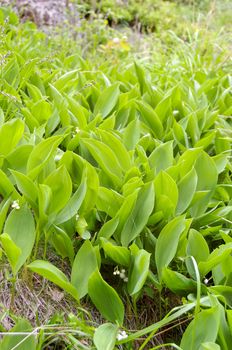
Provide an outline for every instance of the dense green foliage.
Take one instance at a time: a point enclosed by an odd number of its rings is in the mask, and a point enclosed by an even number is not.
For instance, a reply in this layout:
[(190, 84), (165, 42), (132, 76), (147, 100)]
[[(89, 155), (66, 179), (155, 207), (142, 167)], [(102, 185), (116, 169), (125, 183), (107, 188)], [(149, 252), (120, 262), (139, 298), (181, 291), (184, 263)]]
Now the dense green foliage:
[[(187, 314), (189, 324), (178, 343), (169, 345), (184, 350), (214, 349), (229, 350), (232, 342), (232, 247), (231, 224), (232, 220), (231, 145), (232, 136), (231, 113), (232, 109), (231, 80), (225, 49), (213, 45), (199, 33), (185, 43), (172, 33), (169, 38), (175, 50), (165, 52), (151, 52), (146, 62), (140, 59), (134, 61), (129, 43), (125, 44), (124, 39), (112, 40), (112, 32), (106, 33), (103, 47), (93, 40), (93, 50), (83, 60), (73, 39), (50, 38), (37, 30), (32, 23), (20, 25), (16, 16), (6, 11), (1, 11), (0, 151), (0, 240), (3, 253), (2, 261), (8, 260), (12, 286), (26, 268), (28, 274), (36, 273), (57, 285), (73, 298), (79, 308), (83, 297), (88, 296), (107, 322), (95, 329), (86, 326), (73, 340), (73, 348), (108, 350), (117, 348), (134, 349), (136, 340), (147, 334), (148, 339), (141, 341), (139, 349), (143, 349), (159, 329)], [(155, 290), (161, 294), (167, 289), (182, 298), (183, 305), (178, 306), (161, 320), (137, 332), (126, 329), (127, 334), (123, 333), (126, 309), (124, 301), (129, 299), (136, 314), (136, 304), (145, 292), (154, 297)], [(49, 261), (50, 250), (69, 262), (71, 275)], [(11, 350), (23, 337), (13, 338), (8, 335), (2, 340), (1, 350)], [(32, 334), (17, 349), (42, 349), (41, 341), (37, 344)], [(31, 325), (25, 320), (19, 320), (13, 331), (32, 331)], [(94, 341), (88, 347), (79, 342), (82, 335)]]

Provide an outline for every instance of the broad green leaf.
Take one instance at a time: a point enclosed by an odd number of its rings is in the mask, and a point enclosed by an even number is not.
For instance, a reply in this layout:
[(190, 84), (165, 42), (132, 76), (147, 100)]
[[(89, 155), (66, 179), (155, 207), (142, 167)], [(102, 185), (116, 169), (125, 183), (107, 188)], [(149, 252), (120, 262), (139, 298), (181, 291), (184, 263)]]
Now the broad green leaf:
[(69, 200), (71, 196), (72, 190), (72, 182), (70, 176), (68, 172), (64, 166), (61, 166), (61, 167), (52, 172), (45, 181), (44, 184), (50, 187), (52, 192), (52, 199), (49, 206), (49, 213), (56, 213), (63, 209)]
[(48, 219), (48, 209), (50, 205), (52, 198), (52, 192), (49, 186), (42, 184), (41, 183), (38, 187), (38, 195), (39, 213), (39, 219), (41, 225), (41, 223), (45, 224)]
[(169, 175), (164, 171), (160, 171), (158, 175), (156, 177), (154, 181), (155, 191), (156, 198), (155, 211), (161, 211), (164, 213), (164, 217), (168, 218), (174, 215), (178, 201), (178, 190), (177, 186), (175, 182), (170, 175)]
[[(10, 350), (14, 349), (21, 350), (36, 350), (36, 335), (30, 323), (26, 320), (22, 319), (18, 319), (16, 322), (15, 326), (10, 330), (8, 335), (5, 335), (1, 341), (0, 342), (0, 346), (1, 350)], [(22, 334), (25, 333), (27, 334)]]
[(3, 124), (0, 128), (0, 155), (4, 155), (5, 156), (11, 152), (16, 146), (22, 137), (24, 132), (24, 123), (21, 119), (17, 118)]
[(176, 253), (179, 241), (180, 236), (185, 228), (185, 220), (184, 216), (180, 216), (175, 218), (165, 226), (162, 230), (159, 235), (156, 243), (155, 256), (155, 260), (158, 272), (159, 277), (160, 281), (162, 278), (162, 271), (164, 267), (167, 267), (174, 257)]
[(196, 191), (193, 198), (191, 203), (190, 204), (190, 212), (192, 217), (194, 218), (198, 218), (202, 216), (206, 211), (210, 203), (210, 200), (212, 196), (212, 191), (208, 190), (204, 191)]
[(164, 267), (162, 277), (165, 284), (171, 291), (179, 295), (186, 295), (192, 292), (195, 292), (197, 287), (197, 283), (191, 279), (188, 278), (178, 272), (172, 270)]
[(123, 135), (124, 144), (128, 150), (133, 150), (138, 142), (140, 137), (140, 121), (137, 119), (135, 119), (130, 122), (124, 130)]
[(178, 184), (178, 193), (179, 193), (178, 197), (178, 201), (176, 209), (176, 213), (177, 215), (181, 214), (187, 209), (191, 202), (193, 198), (196, 189), (197, 183), (197, 174), (194, 168), (192, 168), (180, 181)]
[(201, 261), (205, 261), (208, 259), (209, 255), (209, 248), (207, 243), (203, 236), (198, 232), (195, 230), (191, 229), (189, 233), (188, 239), (187, 252), (188, 255), (192, 255), (198, 264)]
[(99, 229), (98, 235), (98, 239), (100, 238), (104, 238), (108, 239), (113, 235), (117, 228), (118, 227), (119, 219), (116, 215), (115, 217), (114, 217), (110, 220), (104, 223), (100, 230)]
[(7, 198), (9, 199), (4, 199), (1, 201), (0, 208), (0, 235), (2, 232), (2, 230), (5, 223), (8, 212), (11, 202), (11, 197)]
[(87, 189), (85, 176), (79, 187), (73, 195), (69, 200), (66, 205), (57, 216), (55, 220), (56, 224), (60, 224), (67, 221), (73, 217), (78, 211), (82, 204), (86, 194)]
[(25, 197), (28, 201), (33, 207), (34, 208), (36, 208), (36, 204), (38, 196), (38, 191), (36, 186), (31, 179), (27, 176), (17, 171), (11, 170), (11, 172), (13, 175), (16, 181), (17, 186), (19, 190)]
[(214, 162), (207, 153), (203, 152), (202, 152), (198, 158), (195, 164), (195, 169), (197, 173), (198, 178), (197, 187), (197, 191), (199, 191), (214, 190), (216, 186), (218, 177), (217, 169)]
[(115, 245), (110, 242), (106, 242), (108, 241), (106, 240), (101, 239), (103, 249), (106, 255), (116, 263), (116, 264), (121, 265), (127, 267), (129, 267), (130, 259), (130, 253), (128, 249), (128, 248)]
[(135, 252), (131, 251), (131, 261), (129, 270), (128, 283), (128, 291), (131, 296), (137, 294), (142, 288), (147, 278), (149, 270), (150, 259), (150, 255), (146, 250), (140, 249), (139, 251)]
[(17, 210), (18, 209), (14, 209), (9, 215), (5, 223), (4, 230), (10, 237), (14, 243), (21, 251), (21, 253), (17, 260), (17, 263), (15, 267), (15, 273), (17, 273), (22, 266), (30, 255), (32, 251), (34, 245), (35, 239), (35, 225), (33, 216), (30, 210), (25, 206)]
[(187, 328), (182, 338), (180, 346), (183, 350), (199, 350), (202, 343), (209, 342), (215, 342), (216, 340), (219, 327), (220, 318), (220, 314), (218, 306), (205, 310), (201, 311), (194, 319)]
[(80, 214), (82, 215), (86, 215), (95, 207), (97, 199), (99, 188), (99, 179), (97, 171), (97, 169), (91, 165), (86, 161), (85, 163), (86, 171), (83, 169), (82, 175), (83, 179), (82, 182), (86, 177), (86, 193), (80, 208)]
[(120, 163), (121, 168), (125, 171), (129, 170), (131, 167), (131, 159), (128, 152), (119, 137), (115, 137), (117, 136), (112, 132), (107, 131), (98, 129), (97, 134), (102, 142), (110, 147), (111, 149), (114, 153), (117, 158), (119, 165)]
[(121, 183), (122, 173), (122, 169), (115, 154), (111, 149), (111, 148), (102, 142), (92, 139), (82, 139), (83, 144), (85, 145), (93, 157), (98, 163), (103, 170), (116, 185), (120, 185)]
[(114, 324), (110, 323), (104, 323), (96, 329), (94, 335), (93, 340), (97, 350), (112, 350), (115, 348), (116, 338), (118, 331), (118, 326)]
[(198, 263), (199, 270), (202, 276), (204, 276), (209, 272), (216, 266), (220, 263), (231, 254), (232, 248), (232, 243), (226, 243), (228, 244), (221, 245), (217, 248), (213, 250), (211, 254), (209, 255), (207, 260), (206, 261), (202, 261)]
[(141, 233), (145, 226), (153, 209), (155, 196), (153, 182), (144, 185), (140, 190), (138, 194), (136, 202), (125, 223), (122, 230), (120, 238), (122, 245), (127, 246), (132, 241)]
[(41, 260), (35, 260), (27, 266), (29, 269), (47, 279), (55, 284), (71, 295), (77, 300), (79, 299), (78, 293), (76, 289), (69, 281), (65, 274), (52, 264), (50, 262)]
[(212, 159), (214, 162), (217, 169), (218, 174), (222, 173), (223, 172), (225, 168), (227, 163), (228, 163), (228, 155), (226, 154), (219, 154), (213, 157), (212, 158)]
[(200, 350), (221, 350), (221, 348), (218, 344), (211, 342), (206, 342), (202, 343), (199, 349)]
[(43, 99), (32, 104), (32, 100), (28, 105), (32, 114), (36, 119), (39, 123), (41, 125), (46, 122), (48, 121), (52, 114), (52, 109), (50, 103)]
[(35, 146), (30, 155), (28, 160), (27, 169), (28, 176), (34, 179), (53, 155), (56, 150), (56, 149), (63, 139), (63, 136), (53, 136), (51, 137), (43, 140)]
[(142, 96), (146, 91), (148, 89), (147, 80), (146, 82), (145, 72), (141, 66), (142, 65), (140, 65), (136, 62), (134, 62), (134, 65), (137, 78), (139, 83), (140, 88), (140, 92)]
[(9, 168), (10, 168), (19, 172), (22, 173), (26, 174), (27, 164), (29, 156), (31, 153), (33, 149), (33, 146), (31, 145), (25, 144), (27, 145), (22, 144), (24, 145), (20, 145), (7, 155), (6, 159), (8, 164), (9, 164)]
[(149, 161), (151, 168), (155, 168), (157, 174), (162, 170), (164, 170), (173, 165), (173, 159), (174, 161), (173, 154), (173, 143), (174, 142), (170, 141), (160, 145), (153, 151), (149, 157)]
[(61, 256), (63, 259), (67, 257), (69, 258), (71, 264), (73, 263), (74, 257), (74, 250), (73, 243), (71, 239), (65, 231), (59, 227), (54, 225), (54, 231), (52, 236), (51, 237), (51, 241), (56, 250)]
[(123, 197), (117, 192), (109, 188), (103, 187), (99, 187), (98, 195), (96, 203), (97, 209), (106, 213), (111, 217), (114, 218), (117, 213), (122, 205), (123, 201)]
[(7, 233), (3, 233), (0, 237), (0, 240), (5, 253), (10, 264), (12, 269), (13, 275), (16, 276), (19, 269), (17, 265), (18, 265), (18, 263), (20, 256), (22, 253), (21, 249), (18, 247)]
[(142, 119), (150, 128), (154, 136), (160, 139), (162, 137), (163, 133), (163, 127), (161, 122), (157, 114), (156, 113), (149, 105), (139, 101), (137, 104), (139, 112), (141, 113)]
[(96, 307), (100, 312), (104, 318), (114, 323), (119, 323), (117, 324), (122, 325), (124, 318), (124, 308), (123, 304), (116, 291), (108, 284), (104, 280), (97, 269), (91, 276), (89, 280), (88, 289), (88, 293), (92, 301)]
[(118, 100), (120, 92), (118, 83), (116, 83), (106, 88), (101, 94), (97, 100), (96, 104), (94, 108), (94, 113), (95, 115), (99, 113), (101, 114), (103, 118), (108, 117), (106, 116), (112, 111), (116, 104)]
[(170, 109), (171, 101), (171, 97), (168, 93), (158, 104), (155, 109), (155, 113), (157, 114), (159, 118), (162, 122), (165, 121), (167, 114)]
[(68, 96), (67, 99), (69, 103), (69, 110), (74, 114), (76, 119), (77, 119), (78, 123), (78, 124), (81, 129), (86, 127), (87, 123), (88, 111), (75, 100), (75, 99)]
[(11, 194), (13, 198), (14, 199), (15, 199), (19, 197), (19, 196), (13, 185), (6, 174), (0, 169), (0, 193), (4, 198), (8, 198)]
[(80, 298), (84, 297), (87, 294), (88, 290), (88, 282), (90, 277), (97, 268), (98, 266), (96, 255), (93, 247), (90, 241), (86, 240), (80, 248), (77, 253), (74, 261), (72, 267), (71, 278), (71, 282), (72, 284), (76, 289)]

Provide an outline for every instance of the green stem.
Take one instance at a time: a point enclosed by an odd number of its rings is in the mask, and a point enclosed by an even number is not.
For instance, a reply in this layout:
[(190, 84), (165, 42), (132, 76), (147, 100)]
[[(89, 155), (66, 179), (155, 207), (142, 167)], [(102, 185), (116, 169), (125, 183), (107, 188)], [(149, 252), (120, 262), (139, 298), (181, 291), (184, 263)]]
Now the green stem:
[(37, 225), (36, 230), (36, 239), (34, 251), (33, 258), (33, 260), (35, 260), (37, 256), (38, 252), (38, 246), (40, 238), (40, 234), (39, 225)]
[(10, 310), (12, 311), (14, 310), (15, 296), (15, 289), (16, 279), (14, 276), (11, 281), (12, 282), (11, 289), (11, 297), (10, 306)]

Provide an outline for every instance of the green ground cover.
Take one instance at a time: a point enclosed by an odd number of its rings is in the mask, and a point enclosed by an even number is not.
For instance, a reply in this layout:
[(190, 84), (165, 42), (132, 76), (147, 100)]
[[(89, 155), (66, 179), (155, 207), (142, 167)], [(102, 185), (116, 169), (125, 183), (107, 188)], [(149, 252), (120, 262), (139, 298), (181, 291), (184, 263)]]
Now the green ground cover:
[[(2, 338), (0, 345), (1, 350), (68, 349), (136, 349), (229, 350), (232, 342), (232, 240), (231, 229), (232, 215), (231, 150), (232, 130), (231, 117), (232, 105), (230, 67), (229, 21), (221, 15), (215, 19), (204, 1), (205, 11), (193, 21), (188, 13), (188, 28), (173, 17), (176, 25), (162, 31), (153, 29), (140, 18), (139, 22), (144, 30), (135, 33), (121, 25), (131, 21), (124, 13), (122, 20), (111, 14), (115, 24), (119, 22), (120, 28), (108, 28), (109, 14), (105, 14), (103, 1), (89, 20), (82, 20), (76, 30), (70, 24), (46, 34), (31, 23), (20, 24), (16, 15), (5, 9), (0, 10), (1, 35), (0, 40), (0, 199), (1, 287), (0, 314)], [(28, 290), (38, 298), (48, 284), (55, 290), (58, 303), (64, 304), (64, 309), (46, 319), (37, 307), (29, 316), (18, 306), (20, 295)], [(161, 5), (169, 9), (175, 6), (176, 16), (181, 16), (176, 3)], [(187, 2), (180, 9), (194, 9)], [(5, 304), (3, 293), (10, 295)], [(141, 316), (146, 309), (146, 318)], [(25, 289), (18, 287), (24, 283)]]

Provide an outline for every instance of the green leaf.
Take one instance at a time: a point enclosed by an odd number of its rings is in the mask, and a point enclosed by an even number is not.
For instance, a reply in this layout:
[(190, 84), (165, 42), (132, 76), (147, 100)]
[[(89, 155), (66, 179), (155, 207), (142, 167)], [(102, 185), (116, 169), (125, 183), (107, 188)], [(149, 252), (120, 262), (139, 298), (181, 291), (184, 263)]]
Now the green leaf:
[(197, 187), (197, 191), (199, 191), (214, 190), (216, 186), (218, 177), (217, 169), (214, 162), (207, 153), (203, 152), (202, 152), (198, 158), (195, 164), (195, 169), (197, 173), (198, 178)]
[(154, 181), (156, 198), (155, 210), (156, 212), (161, 211), (164, 213), (164, 218), (168, 218), (174, 214), (177, 204), (178, 200), (178, 190), (177, 186), (175, 182), (170, 175), (169, 175), (164, 171), (160, 171), (160, 172), (156, 177)]
[(116, 338), (118, 331), (118, 326), (114, 324), (110, 323), (105, 323), (98, 327), (95, 331), (93, 339), (95, 345), (97, 349), (98, 350), (112, 350), (115, 348)]
[(180, 216), (175, 218), (164, 227), (158, 237), (156, 244), (155, 255), (155, 259), (158, 272), (160, 281), (162, 278), (162, 271), (164, 267), (167, 267), (174, 257), (176, 253), (179, 241), (180, 236), (185, 228), (185, 220), (184, 216)]
[(140, 121), (137, 119), (135, 119), (131, 121), (124, 130), (123, 135), (124, 144), (128, 150), (133, 150), (138, 142), (140, 137)]
[(178, 184), (178, 193), (179, 193), (177, 206), (176, 209), (176, 213), (177, 215), (181, 214), (187, 209), (191, 202), (195, 193), (196, 188), (197, 184), (197, 174), (194, 168), (192, 168), (180, 181)]
[(21, 173), (14, 170), (10, 170), (13, 175), (16, 181), (17, 186), (19, 190), (25, 197), (28, 201), (33, 207), (34, 208), (36, 208), (37, 204), (36, 204), (38, 196), (38, 191), (36, 186), (31, 179), (27, 176)]
[(110, 220), (104, 223), (104, 224), (101, 228), (98, 234), (98, 239), (101, 238), (106, 238), (108, 239), (113, 235), (117, 228), (118, 227), (119, 219), (116, 215), (115, 217), (114, 217)]
[(174, 142), (170, 141), (160, 145), (153, 151), (149, 157), (149, 161), (151, 168), (155, 168), (157, 174), (162, 170), (164, 170), (173, 165), (173, 159), (174, 161), (173, 154), (173, 143)]
[(162, 137), (163, 133), (163, 127), (161, 122), (157, 114), (156, 113), (149, 105), (139, 101), (140, 102), (137, 102), (138, 109), (141, 114), (143, 120), (150, 128), (152, 132), (155, 137), (160, 139)]
[(63, 136), (53, 136), (44, 140), (43, 140), (35, 146), (30, 155), (28, 159), (27, 170), (28, 176), (33, 179), (35, 178), (44, 167), (49, 160), (54, 154), (56, 150), (56, 149), (63, 139)]
[(65, 231), (59, 227), (54, 225), (54, 231), (52, 236), (51, 237), (51, 241), (56, 250), (61, 256), (63, 259), (67, 257), (69, 258), (71, 264), (73, 263), (74, 255), (74, 251), (73, 242)]
[(88, 289), (88, 293), (92, 301), (104, 318), (114, 323), (119, 323), (117, 324), (122, 325), (124, 317), (124, 308), (123, 304), (116, 291), (104, 281), (98, 270), (96, 270), (91, 276), (89, 280)]
[(120, 164), (121, 168), (125, 171), (129, 170), (131, 167), (131, 159), (128, 152), (119, 137), (115, 137), (117, 136), (112, 132), (107, 131), (99, 129), (97, 131), (97, 135), (99, 135), (100, 140), (105, 144), (109, 146), (116, 156), (119, 164)]
[(99, 112), (101, 114), (103, 118), (107, 117), (112, 111), (116, 104), (118, 100), (120, 92), (118, 83), (116, 83), (106, 88), (101, 94), (97, 100), (96, 104), (94, 108), (94, 113), (96, 116)]
[(111, 217), (114, 218), (122, 205), (123, 201), (123, 196), (122, 196), (117, 192), (112, 189), (104, 187), (99, 187), (98, 196), (96, 203), (97, 209), (106, 213)]
[(52, 282), (61, 288), (65, 291), (70, 294), (77, 300), (79, 300), (78, 292), (77, 291), (75, 287), (71, 284), (65, 274), (52, 264), (50, 262), (41, 260), (35, 260), (35, 261), (28, 265), (28, 268), (32, 270), (34, 272), (38, 274)]
[(121, 265), (127, 267), (129, 267), (130, 259), (130, 253), (128, 249), (128, 248), (115, 245), (109, 242), (106, 241), (108, 240), (101, 239), (103, 249), (106, 255), (116, 263), (116, 264)]
[(111, 148), (102, 142), (99, 141), (94, 139), (82, 139), (83, 144), (85, 145), (93, 157), (98, 163), (103, 170), (116, 185), (120, 185), (121, 183), (122, 173), (122, 169), (115, 154), (111, 149)]
[(231, 254), (232, 248), (232, 243), (229, 243), (221, 245), (219, 247), (213, 250), (206, 261), (202, 261), (198, 263), (199, 270), (202, 276), (204, 276), (209, 272), (216, 266), (220, 263)]
[(78, 211), (82, 204), (86, 194), (87, 188), (86, 182), (86, 178), (84, 176), (83, 179), (80, 185), (76, 191), (73, 195), (69, 200), (64, 208), (60, 211), (55, 220), (56, 224), (60, 224), (65, 222), (72, 218)]
[(17, 263), (14, 269), (16, 274), (25, 262), (30, 255), (32, 251), (34, 245), (35, 239), (35, 225), (33, 216), (30, 210), (25, 206), (17, 210), (18, 209), (14, 209), (9, 215), (5, 223), (4, 232), (6, 232), (17, 247), (21, 250), (21, 255), (17, 257)]
[(24, 122), (21, 120), (17, 118), (3, 124), (0, 128), (0, 155), (4, 155), (5, 156), (11, 152), (16, 146), (22, 137), (24, 132)]
[[(11, 329), (8, 335), (5, 335), (0, 343), (0, 346), (1, 350), (12, 350), (13, 348), (19, 350), (36, 350), (36, 335), (33, 331), (31, 324), (26, 320), (22, 319), (18, 319), (16, 322), (15, 326)], [(27, 334), (20, 334), (21, 333), (29, 333)], [(15, 334), (15, 333), (19, 333), (19, 334)]]
[(171, 291), (179, 295), (186, 295), (190, 293), (191, 292), (195, 292), (197, 287), (197, 283), (181, 274), (179, 272), (173, 271), (167, 268), (164, 268), (163, 271), (162, 277), (165, 284)]
[(205, 261), (208, 259), (209, 255), (209, 250), (208, 245), (202, 234), (201, 234), (195, 230), (191, 229), (189, 233), (187, 249), (187, 254), (194, 257), (197, 263), (202, 262), (200, 261)]
[(180, 346), (183, 350), (199, 350), (202, 343), (208, 342), (212, 342), (214, 343), (217, 337), (220, 319), (220, 314), (218, 306), (205, 310), (201, 311), (194, 319), (187, 328), (182, 338)]
[(52, 192), (52, 199), (49, 206), (49, 213), (56, 213), (63, 209), (69, 200), (71, 196), (72, 190), (72, 182), (69, 174), (67, 170), (64, 166), (61, 166), (61, 167), (52, 172), (45, 181), (44, 184), (50, 187)]
[(134, 252), (133, 250), (131, 253), (131, 261), (129, 270), (128, 283), (128, 291), (131, 296), (138, 293), (142, 288), (147, 278), (147, 277), (149, 270), (150, 258), (150, 254), (145, 250), (141, 249), (139, 250)]
[(144, 185), (142, 189), (139, 191), (136, 202), (123, 227), (121, 234), (121, 241), (122, 245), (127, 246), (132, 241), (141, 233), (145, 226), (153, 209), (155, 196), (153, 182)]
[(134, 65), (137, 78), (139, 83), (140, 88), (140, 92), (142, 96), (146, 91), (148, 88), (146, 79), (145, 75), (145, 71), (143, 69), (138, 63), (134, 62)]
[(3, 233), (0, 237), (0, 240), (3, 248), (10, 264), (12, 269), (13, 275), (16, 276), (19, 269), (17, 266), (20, 256), (22, 253), (21, 249), (18, 247), (7, 233)]
[(19, 196), (13, 185), (6, 174), (0, 169), (0, 193), (4, 198), (8, 198), (12, 193), (14, 199), (19, 197)]
[(87, 294), (88, 290), (88, 283), (89, 279), (93, 272), (97, 269), (98, 265), (96, 255), (91, 243), (89, 240), (86, 240), (78, 251), (72, 266), (71, 278), (71, 282), (72, 284), (76, 289), (80, 298), (84, 297)]
[(6, 159), (9, 164), (9, 168), (16, 170), (21, 173), (26, 173), (27, 164), (29, 156), (33, 149), (33, 145), (23, 144), (18, 146), (16, 147), (18, 148), (13, 149), (13, 151), (7, 155)]
[(221, 348), (218, 344), (211, 342), (206, 342), (202, 343), (199, 349), (200, 350), (221, 350)]

